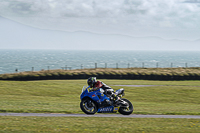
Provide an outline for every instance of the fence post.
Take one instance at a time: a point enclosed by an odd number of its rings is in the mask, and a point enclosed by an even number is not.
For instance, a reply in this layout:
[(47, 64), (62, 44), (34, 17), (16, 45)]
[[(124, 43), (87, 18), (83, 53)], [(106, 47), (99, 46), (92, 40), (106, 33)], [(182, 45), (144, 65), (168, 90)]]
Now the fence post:
[(105, 68), (107, 68), (107, 63), (105, 63)]
[(157, 61), (156, 66), (158, 69), (158, 63)]
[(186, 62), (185, 65), (186, 69), (188, 67)]
[(118, 70), (118, 63), (116, 63), (116, 67)]
[(128, 63), (128, 69), (130, 67), (130, 63)]
[(95, 70), (97, 67), (97, 63), (95, 63)]
[(142, 62), (142, 68), (144, 68), (144, 62)]
[(173, 67), (173, 63), (171, 63), (171, 69)]
[(48, 70), (49, 72), (50, 68), (48, 65)]
[(81, 63), (81, 69), (83, 69), (83, 65)]
[(34, 71), (34, 67), (32, 67), (32, 73)]

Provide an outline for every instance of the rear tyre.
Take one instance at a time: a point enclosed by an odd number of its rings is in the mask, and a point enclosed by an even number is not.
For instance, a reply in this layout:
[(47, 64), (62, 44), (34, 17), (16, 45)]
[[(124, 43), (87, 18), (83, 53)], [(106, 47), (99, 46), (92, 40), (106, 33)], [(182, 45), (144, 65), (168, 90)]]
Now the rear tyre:
[(90, 99), (85, 99), (81, 101), (80, 106), (81, 110), (86, 114), (88, 114), (92, 115), (96, 113), (97, 111), (97, 107), (95, 103), (93, 103), (95, 102)]
[(126, 115), (130, 115), (133, 111), (133, 106), (131, 102), (128, 100), (123, 98), (120, 100), (123, 100), (128, 103), (128, 107), (127, 108), (125, 107), (120, 107), (118, 112), (121, 114)]

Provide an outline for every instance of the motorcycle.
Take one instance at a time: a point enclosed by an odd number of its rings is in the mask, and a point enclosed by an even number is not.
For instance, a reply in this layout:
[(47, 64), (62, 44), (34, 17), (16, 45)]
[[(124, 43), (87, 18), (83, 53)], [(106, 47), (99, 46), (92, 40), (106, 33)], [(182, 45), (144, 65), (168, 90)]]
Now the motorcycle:
[(116, 91), (114, 94), (117, 96), (118, 100), (113, 100), (113, 98), (112, 97), (107, 95), (103, 92), (106, 92), (101, 88), (97, 90), (93, 91), (89, 90), (90, 86), (86, 87), (84, 86), (81, 93), (80, 98), (81, 99), (80, 106), (81, 110), (86, 114), (88, 114), (92, 115), (96, 113), (114, 113), (118, 112), (121, 114), (126, 115), (130, 115), (133, 111), (133, 107), (132, 103), (128, 100), (124, 98), (121, 97), (124, 96), (124, 89), (122, 88)]

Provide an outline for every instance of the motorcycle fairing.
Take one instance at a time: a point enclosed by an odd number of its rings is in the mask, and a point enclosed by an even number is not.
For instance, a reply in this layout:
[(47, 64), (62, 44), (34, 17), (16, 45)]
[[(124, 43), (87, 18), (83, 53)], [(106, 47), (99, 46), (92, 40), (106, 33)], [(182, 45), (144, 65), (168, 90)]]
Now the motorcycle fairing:
[(119, 109), (119, 107), (109, 106), (107, 107), (99, 108), (97, 112), (98, 113), (116, 113)]
[(96, 102), (101, 105), (101, 104), (105, 99), (110, 100), (108, 97), (98, 90), (90, 92), (88, 92), (88, 89), (89, 87), (85, 89), (83, 89), (82, 95), (81, 93), (80, 99), (83, 99), (84, 97), (88, 97), (95, 101)]

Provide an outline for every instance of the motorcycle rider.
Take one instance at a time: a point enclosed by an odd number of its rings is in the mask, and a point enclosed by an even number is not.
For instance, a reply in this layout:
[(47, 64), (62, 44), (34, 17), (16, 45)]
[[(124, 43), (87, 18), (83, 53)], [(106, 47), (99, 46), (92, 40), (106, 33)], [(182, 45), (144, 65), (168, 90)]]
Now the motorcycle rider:
[[(90, 87), (91, 89), (92, 87), (91, 91), (93, 91), (97, 90), (101, 88), (104, 90), (104, 94), (111, 97), (110, 98), (112, 101), (113, 99), (115, 103), (116, 102), (118, 101), (118, 97), (114, 94), (114, 90), (110, 87), (108, 86), (104, 83), (102, 81), (96, 80), (96, 77), (89, 77), (87, 81), (87, 83)], [(108, 103), (106, 104), (110, 104), (110, 101), (104, 101)]]

